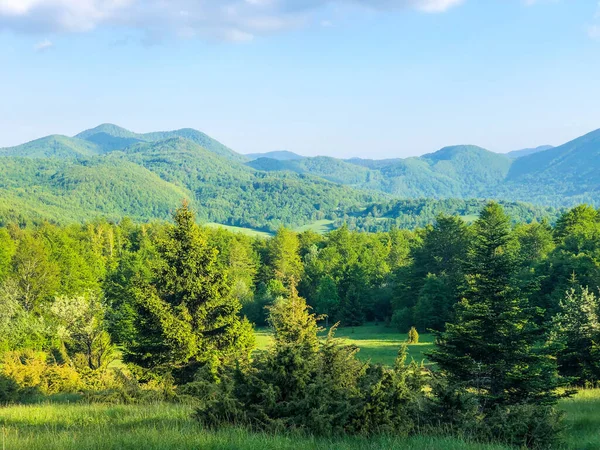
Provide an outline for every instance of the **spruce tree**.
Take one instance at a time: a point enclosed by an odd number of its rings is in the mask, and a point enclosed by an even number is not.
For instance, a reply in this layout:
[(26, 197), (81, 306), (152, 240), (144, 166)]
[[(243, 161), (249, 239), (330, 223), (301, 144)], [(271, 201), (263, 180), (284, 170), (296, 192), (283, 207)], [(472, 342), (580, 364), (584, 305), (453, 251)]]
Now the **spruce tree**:
[(447, 324), (444, 332), (438, 334), (436, 348), (429, 356), (447, 378), (452, 388), (457, 391), (474, 392), (478, 399), (480, 410), (485, 413), (499, 407), (524, 404), (545, 405), (554, 404), (558, 397), (556, 390), (561, 384), (555, 365), (548, 352), (547, 347), (540, 342), (541, 333), (534, 320), (541, 311), (531, 307), (518, 288), (516, 256), (516, 250), (509, 219), (499, 205), (492, 202), (484, 208), (474, 226), (474, 233), (467, 263), (464, 269), (466, 277), (461, 300), (455, 307), (453, 319)]
[(557, 346), (556, 355), (560, 373), (568, 377), (572, 377), (575, 383), (579, 385), (589, 384), (594, 385), (600, 381), (600, 323), (598, 315), (599, 303), (595, 295), (586, 288), (580, 288), (567, 291), (565, 298), (560, 301), (560, 312), (553, 318), (550, 335), (552, 342)]
[(156, 245), (161, 260), (150, 282), (140, 281), (134, 292), (136, 312), (134, 341), (128, 346), (125, 356), (126, 360), (148, 369), (163, 371), (172, 371), (178, 382), (191, 381), (200, 367), (207, 366), (213, 368), (223, 360), (248, 357), (253, 344), (253, 338), (250, 324), (238, 316), (242, 305), (232, 294), (227, 274), (217, 263), (217, 250), (209, 245), (201, 228), (196, 224), (194, 214), (185, 202), (174, 214), (175, 225), (167, 229), (164, 238)]

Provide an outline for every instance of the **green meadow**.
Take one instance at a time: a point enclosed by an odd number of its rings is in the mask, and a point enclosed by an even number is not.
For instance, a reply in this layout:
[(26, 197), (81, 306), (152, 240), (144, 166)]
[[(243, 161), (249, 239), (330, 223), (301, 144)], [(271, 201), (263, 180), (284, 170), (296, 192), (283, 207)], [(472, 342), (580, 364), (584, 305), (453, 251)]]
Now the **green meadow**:
[[(464, 450), (509, 450), (506, 446), (472, 442), (455, 438), (428, 436), (417, 436), (406, 438), (384, 436), (375, 438), (348, 437), (344, 438), (319, 438), (294, 434), (271, 435), (233, 428), (214, 431), (203, 429), (191, 416), (194, 407), (183, 404), (159, 403), (147, 405), (114, 405), (78, 403), (66, 404), (46, 404), (11, 406), (0, 408), (0, 420), (3, 450), (112, 450), (143, 449), (147, 450), (206, 449), (232, 450), (285, 449), (301, 450), (318, 449), (335, 449)], [(560, 448), (578, 450), (595, 450), (600, 448), (600, 390), (587, 390), (579, 393), (575, 398), (561, 402), (560, 406), (566, 414), (565, 444)]]
[[(358, 327), (341, 327), (336, 330), (335, 337), (341, 339), (344, 343), (356, 345), (360, 350), (357, 355), (362, 360), (392, 366), (395, 360), (401, 345), (407, 341), (407, 334), (400, 333), (391, 327), (375, 324), (369, 324)], [(413, 360), (419, 363), (426, 360), (425, 353), (433, 347), (433, 336), (428, 334), (420, 334), (419, 344), (410, 344), (407, 348), (407, 363)], [(256, 343), (259, 350), (266, 349), (273, 341), (269, 330), (264, 328), (256, 330)], [(321, 335), (326, 336), (326, 331), (322, 331)]]

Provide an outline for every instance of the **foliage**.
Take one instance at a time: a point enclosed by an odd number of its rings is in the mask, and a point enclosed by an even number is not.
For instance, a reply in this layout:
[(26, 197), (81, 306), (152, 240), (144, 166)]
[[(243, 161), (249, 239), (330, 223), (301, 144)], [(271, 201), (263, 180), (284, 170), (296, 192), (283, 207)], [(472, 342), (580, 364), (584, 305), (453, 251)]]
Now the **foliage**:
[(550, 332), (550, 340), (557, 347), (555, 351), (559, 369), (563, 375), (572, 379), (579, 385), (589, 384), (594, 385), (600, 381), (600, 323), (598, 317), (600, 306), (596, 296), (586, 288), (571, 288), (566, 294), (564, 299), (560, 303), (560, 311), (553, 319)]
[(310, 313), (305, 301), (292, 290), (288, 298), (278, 300), (270, 310), (270, 322), (274, 329), (275, 347), (254, 359), (249, 370), (234, 369), (219, 386), (207, 392), (205, 387), (199, 390), (201, 404), (194, 415), (204, 425), (215, 428), (231, 423), (261, 430), (278, 431), (293, 429), (307, 431), (318, 435), (396, 433), (407, 434), (416, 426), (409, 412), (414, 406), (422, 382), (416, 366), (404, 366), (405, 348), (401, 349), (395, 367), (391, 369), (361, 363), (355, 358), (356, 348), (342, 345), (333, 338), (333, 328), (324, 342), (318, 342), (316, 316)]
[(408, 334), (408, 338), (407, 340), (408, 344), (418, 344), (419, 342), (419, 334), (416, 329), (415, 327), (411, 327)]
[(185, 202), (174, 214), (175, 226), (167, 228), (157, 247), (161, 260), (150, 282), (141, 281), (135, 290), (134, 340), (125, 353), (125, 359), (144, 368), (159, 372), (172, 371), (179, 380), (191, 381), (198, 370), (204, 366), (210, 367), (228, 358), (247, 358), (253, 345), (250, 324), (237, 316), (242, 304), (231, 294), (231, 288), (227, 280), (227, 274), (221, 271), (217, 261), (218, 251), (207, 242), (205, 233), (196, 225), (193, 213)]

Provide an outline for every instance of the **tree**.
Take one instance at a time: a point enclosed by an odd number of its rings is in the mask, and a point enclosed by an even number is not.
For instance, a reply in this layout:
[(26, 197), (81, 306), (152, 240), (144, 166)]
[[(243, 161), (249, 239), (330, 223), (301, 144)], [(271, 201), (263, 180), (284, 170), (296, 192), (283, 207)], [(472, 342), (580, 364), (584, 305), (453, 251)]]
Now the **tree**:
[(1, 228), (0, 231), (0, 282), (4, 281), (5, 278), (9, 275), (11, 268), (11, 262), (14, 255), (16, 251), (16, 246), (9, 233), (5, 228)]
[(550, 333), (550, 340), (556, 347), (556, 356), (560, 373), (565, 376), (572, 378), (578, 386), (588, 383), (593, 385), (600, 381), (600, 323), (598, 315), (600, 305), (596, 296), (586, 288), (580, 287), (577, 289), (571, 288), (560, 302), (560, 312), (553, 318)]
[(509, 219), (497, 203), (489, 203), (483, 210), (474, 225), (474, 234), (465, 270), (466, 282), (462, 300), (456, 305), (453, 320), (447, 324), (445, 332), (439, 333), (434, 351), (429, 355), (456, 390), (475, 392), (483, 412), (490, 412), (497, 407), (522, 404), (553, 405), (559, 396), (555, 390), (565, 382), (558, 377), (555, 364), (548, 354), (548, 348), (540, 343), (540, 331), (534, 319), (540, 312), (530, 306), (519, 290), (515, 278), (516, 270), (514, 244)]
[(54, 322), (57, 326), (57, 333), (72, 360), (75, 360), (78, 354), (82, 354), (88, 368), (94, 370), (105, 368), (114, 359), (115, 351), (104, 323), (105, 309), (100, 300), (93, 293), (84, 296), (72, 297), (61, 296), (56, 298), (50, 309)]
[(303, 267), (299, 252), (300, 246), (298, 235), (294, 232), (284, 228), (280, 228), (273, 239), (269, 242), (268, 247), (269, 264), (272, 272), (271, 277), (279, 280), (287, 286), (293, 278), (297, 283), (301, 278), (303, 271)]
[(192, 380), (197, 371), (204, 366), (209, 368), (220, 365), (225, 359), (247, 359), (253, 346), (253, 336), (250, 324), (238, 316), (242, 304), (232, 294), (227, 274), (219, 265), (217, 259), (218, 251), (209, 245), (202, 230), (195, 222), (194, 214), (185, 202), (174, 214), (175, 225), (166, 229), (165, 236), (157, 243), (160, 263), (149, 283), (141, 281), (135, 291), (136, 302), (135, 337), (133, 343), (126, 350), (125, 359), (147, 369), (162, 372), (172, 372), (178, 382), (184, 382)]
[(317, 289), (315, 303), (315, 309), (318, 315), (325, 315), (327, 328), (329, 325), (329, 318), (334, 317), (340, 306), (340, 300), (336, 283), (331, 276), (327, 275), (319, 281)]
[(16, 252), (13, 258), (13, 276), (18, 286), (20, 293), (20, 300), (24, 308), (28, 311), (36, 311), (43, 301), (49, 300), (59, 287), (59, 273), (57, 265), (50, 260), (48, 251), (41, 240), (33, 237), (26, 231), (19, 241)]

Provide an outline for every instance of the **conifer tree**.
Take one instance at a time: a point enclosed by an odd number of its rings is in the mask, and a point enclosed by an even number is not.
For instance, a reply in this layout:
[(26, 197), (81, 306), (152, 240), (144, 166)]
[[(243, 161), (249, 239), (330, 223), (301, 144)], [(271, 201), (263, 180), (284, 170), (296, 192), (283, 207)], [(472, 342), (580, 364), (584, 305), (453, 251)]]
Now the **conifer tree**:
[(566, 294), (565, 298), (560, 301), (560, 312), (553, 318), (550, 335), (552, 341), (556, 346), (556, 355), (560, 373), (568, 377), (572, 377), (577, 385), (594, 384), (600, 381), (600, 323), (598, 315), (599, 303), (595, 295), (586, 288), (571, 288)]
[(540, 344), (540, 331), (534, 319), (541, 312), (531, 307), (518, 289), (515, 277), (518, 268), (515, 262), (516, 254), (509, 219), (499, 205), (492, 202), (484, 208), (474, 226), (474, 234), (465, 271), (466, 280), (461, 301), (456, 305), (453, 320), (447, 324), (445, 332), (439, 333), (436, 348), (430, 355), (431, 359), (447, 377), (454, 390), (475, 392), (482, 412), (488, 412), (498, 407), (521, 404), (550, 405), (555, 403), (558, 397), (556, 390), (562, 383), (546, 346)]
[(199, 368), (206, 365), (213, 366), (221, 361), (232, 358), (247, 358), (254, 342), (249, 322), (239, 318), (240, 302), (232, 295), (226, 272), (221, 269), (217, 262), (217, 250), (209, 246), (201, 228), (195, 222), (195, 216), (185, 202), (174, 214), (175, 226), (168, 228), (165, 236), (157, 246), (161, 261), (152, 281), (140, 283), (136, 290), (137, 317), (135, 323), (136, 333), (134, 342), (129, 347), (125, 356), (127, 360), (149, 369), (172, 370), (177, 380), (181, 382), (190, 381)]

